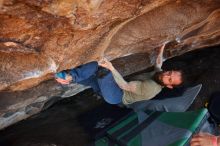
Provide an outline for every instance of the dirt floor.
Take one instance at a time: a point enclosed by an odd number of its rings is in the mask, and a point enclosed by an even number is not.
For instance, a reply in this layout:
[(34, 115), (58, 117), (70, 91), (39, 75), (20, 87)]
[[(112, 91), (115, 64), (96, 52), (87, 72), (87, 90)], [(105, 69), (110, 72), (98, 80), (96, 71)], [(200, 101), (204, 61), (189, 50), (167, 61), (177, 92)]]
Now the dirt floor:
[[(113, 122), (123, 115), (127, 114), (129, 110), (122, 108), (105, 104), (102, 99), (98, 99), (96, 95), (89, 89), (75, 96), (60, 101), (45, 111), (44, 111), (37, 115), (33, 116), (26, 120), (20, 122), (1, 131), (0, 132), (0, 146), (81, 146), (88, 145), (91, 141), (92, 138), (97, 131), (91, 131), (90, 128), (97, 119), (102, 122), (98, 126), (102, 126)], [(191, 109), (195, 109), (204, 106), (204, 104), (209, 98), (212, 93), (220, 90), (220, 51), (219, 47), (213, 47), (207, 49), (194, 51), (175, 58), (170, 59), (164, 63), (163, 68), (168, 69), (173, 68), (178, 69), (182, 69), (187, 75), (188, 82), (187, 86), (189, 86), (201, 83), (203, 86), (201, 92), (192, 106)], [(106, 116), (115, 118), (107, 118), (101, 119)]]

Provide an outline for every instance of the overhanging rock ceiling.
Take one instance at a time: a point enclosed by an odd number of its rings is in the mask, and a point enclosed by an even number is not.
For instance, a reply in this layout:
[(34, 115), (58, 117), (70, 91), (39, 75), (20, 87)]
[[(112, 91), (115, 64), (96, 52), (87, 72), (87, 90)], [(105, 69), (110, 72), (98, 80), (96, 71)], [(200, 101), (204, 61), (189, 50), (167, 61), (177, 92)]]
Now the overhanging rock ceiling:
[(124, 76), (150, 67), (154, 62), (157, 47), (161, 45), (165, 42), (169, 42), (165, 50), (165, 57), (168, 58), (179, 55), (192, 50), (220, 44), (220, 0), (192, 0), (188, 1), (184, 0), (36, 0), (32, 1), (28, 0), (0, 0), (0, 92), (0, 128), (3, 128), (40, 111), (46, 101), (57, 95), (66, 96), (74, 94), (84, 89), (84, 87), (72, 85), (71, 90), (64, 92), (53, 80), (53, 74), (62, 70), (68, 69), (94, 60), (98, 60), (103, 56), (113, 61), (114, 64)]

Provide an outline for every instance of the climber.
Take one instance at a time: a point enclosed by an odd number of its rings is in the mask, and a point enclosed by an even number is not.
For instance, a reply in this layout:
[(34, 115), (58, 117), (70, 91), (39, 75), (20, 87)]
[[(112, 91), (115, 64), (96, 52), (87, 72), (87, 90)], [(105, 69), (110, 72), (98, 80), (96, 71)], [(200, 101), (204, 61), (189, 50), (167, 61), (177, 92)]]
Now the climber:
[(183, 74), (181, 71), (177, 70), (162, 71), (161, 68), (163, 61), (163, 52), (165, 47), (165, 43), (159, 48), (158, 55), (156, 61), (155, 70), (147, 75), (146, 80), (142, 81), (133, 81), (129, 82), (125, 81), (118, 71), (114, 67), (111, 62), (109, 62), (106, 58), (102, 58), (98, 63), (94, 61), (69, 70), (57, 73), (55, 77), (58, 82), (62, 84), (68, 84), (72, 82), (90, 86), (92, 87), (94, 91), (103, 97), (105, 101), (111, 104), (117, 104), (121, 103), (126, 104), (130, 104), (138, 101), (147, 100), (151, 99), (161, 91), (164, 86), (171, 89), (182, 84), (183, 82)]

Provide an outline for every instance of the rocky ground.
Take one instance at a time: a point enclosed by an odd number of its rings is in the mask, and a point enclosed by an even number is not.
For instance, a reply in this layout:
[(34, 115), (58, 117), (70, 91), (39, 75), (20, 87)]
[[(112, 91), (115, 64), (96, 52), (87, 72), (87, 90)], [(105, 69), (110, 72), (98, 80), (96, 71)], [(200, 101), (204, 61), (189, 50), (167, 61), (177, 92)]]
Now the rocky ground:
[[(87, 90), (70, 98), (63, 99), (48, 109), (44, 111), (39, 114), (25, 120), (7, 128), (4, 130), (0, 131), (0, 145), (3, 146), (83, 146), (89, 143), (91, 138), (86, 131), (82, 126), (83, 122), (79, 121), (79, 116), (86, 113), (92, 109), (100, 106), (107, 107), (101, 99), (97, 99), (97, 96), (93, 94), (92, 90)], [(164, 64), (163, 68), (166, 69), (172, 68), (181, 69), (187, 74), (188, 82), (189, 85), (197, 84), (202, 83), (203, 85), (202, 89), (192, 107), (192, 109), (198, 108), (203, 106), (205, 101), (207, 100), (213, 92), (220, 90), (220, 79), (219, 75), (220, 69), (220, 51), (219, 47), (214, 47), (210, 48), (207, 48), (203, 50), (199, 50), (187, 53), (183, 55), (167, 60)], [(89, 125), (90, 121), (95, 117), (93, 116), (88, 117), (87, 125)], [(103, 113), (107, 114), (109, 110), (101, 110), (100, 108), (99, 113)], [(115, 114), (121, 112), (122, 114), (123, 109), (115, 111)]]

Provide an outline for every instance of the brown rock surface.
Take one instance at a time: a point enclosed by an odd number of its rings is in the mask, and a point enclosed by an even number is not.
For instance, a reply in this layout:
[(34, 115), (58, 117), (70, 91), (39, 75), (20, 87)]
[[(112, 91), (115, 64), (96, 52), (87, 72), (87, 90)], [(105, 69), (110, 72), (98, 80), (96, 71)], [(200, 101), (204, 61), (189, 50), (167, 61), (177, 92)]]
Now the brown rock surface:
[[(105, 56), (110, 59), (120, 58), (138, 53), (147, 53), (146, 56), (153, 56), (154, 48), (169, 40), (171, 44), (167, 49), (167, 57), (170, 57), (181, 54), (190, 50), (212, 45), (219, 44), (219, 39), (220, 23), (219, 19), (220, 15), (220, 2), (217, 0), (188, 1), (178, 0), (171, 1), (161, 0), (152, 1), (128, 0), (124, 1), (112, 0), (80, 1), (82, 0), (38, 0), (34, 1), (8, 0), (4, 0), (0, 13), (0, 25), (1, 29), (0, 36), (0, 54), (1, 58), (0, 67), (0, 90), (12, 90), (14, 91), (27, 89), (38, 84), (48, 78), (48, 74), (79, 65), (94, 60), (98, 60), (100, 57)], [(152, 65), (148, 60), (146, 67)], [(126, 74), (132, 73), (132, 67)]]
[[(14, 112), (29, 105), (42, 96), (46, 96), (44, 103), (52, 96), (61, 94), (62, 89), (52, 88), (58, 85), (53, 83), (49, 84), (41, 83), (46, 80), (53, 78), (53, 73), (80, 65), (93, 60), (99, 60), (99, 58), (105, 56), (112, 61), (124, 76), (144, 69), (150, 66), (154, 63), (156, 48), (166, 41), (170, 42), (167, 46), (165, 54), (166, 58), (176, 56), (192, 50), (220, 44), (220, 4), (219, 0), (190, 0), (192, 1), (179, 0), (80, 0), (0, 0), (0, 85), (1, 115), (4, 115), (5, 111), (10, 111)], [(74, 86), (71, 93), (68, 92), (66, 96), (74, 94), (82, 90), (82, 87)], [(55, 94), (46, 94), (47, 90)], [(22, 97), (26, 98), (22, 102)], [(40, 93), (34, 92), (35, 90)]]

